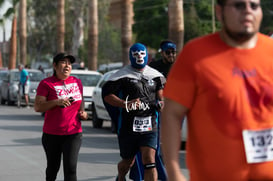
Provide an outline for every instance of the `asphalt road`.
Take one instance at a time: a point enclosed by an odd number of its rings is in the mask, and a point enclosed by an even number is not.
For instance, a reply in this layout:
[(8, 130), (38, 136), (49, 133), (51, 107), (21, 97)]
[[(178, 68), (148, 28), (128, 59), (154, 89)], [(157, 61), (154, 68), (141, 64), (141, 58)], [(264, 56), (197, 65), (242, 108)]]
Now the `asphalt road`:
[[(19, 108), (15, 106), (6, 106), (0, 105), (0, 181), (40, 181), (45, 180), (45, 174), (46, 158), (41, 143), (43, 119), (38, 112), (37, 114), (33, 109)], [(116, 165), (120, 159), (116, 135), (110, 132), (110, 122), (105, 122), (103, 129), (94, 129), (90, 120), (86, 121), (83, 121), (83, 141), (79, 156), (78, 165), (78, 181), (114, 181), (117, 174)], [(188, 171), (185, 166), (185, 151), (181, 151), (180, 154), (181, 169), (188, 178)], [(62, 166), (56, 179), (59, 181), (63, 180)]]

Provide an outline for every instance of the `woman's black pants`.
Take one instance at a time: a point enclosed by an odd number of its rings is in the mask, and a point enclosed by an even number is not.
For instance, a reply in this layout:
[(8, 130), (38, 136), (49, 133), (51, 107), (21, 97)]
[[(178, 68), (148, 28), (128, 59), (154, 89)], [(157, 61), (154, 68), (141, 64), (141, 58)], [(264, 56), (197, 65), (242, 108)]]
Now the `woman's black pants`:
[(77, 181), (77, 164), (78, 156), (82, 141), (82, 133), (79, 133), (71, 135), (54, 135), (43, 133), (42, 137), (42, 141), (43, 147), (45, 151), (47, 160), (46, 177), (46, 181), (55, 181), (57, 176), (57, 174), (60, 168), (61, 160), (62, 155), (63, 157), (64, 181)]

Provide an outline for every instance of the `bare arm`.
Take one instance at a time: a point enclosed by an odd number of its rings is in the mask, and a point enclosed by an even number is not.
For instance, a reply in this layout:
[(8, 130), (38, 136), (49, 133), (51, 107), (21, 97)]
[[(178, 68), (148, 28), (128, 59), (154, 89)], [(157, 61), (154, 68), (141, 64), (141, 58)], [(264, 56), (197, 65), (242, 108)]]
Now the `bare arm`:
[(89, 113), (85, 112), (84, 99), (82, 95), (82, 100), (80, 108), (79, 115), (82, 120), (87, 120), (88, 118), (88, 114)]
[(179, 153), (181, 141), (181, 126), (183, 118), (186, 114), (187, 110), (187, 108), (176, 102), (172, 100), (166, 98), (165, 101), (165, 106), (162, 112), (161, 129), (161, 137), (162, 147), (163, 157), (168, 175), (168, 180), (171, 181), (186, 181), (186, 179), (182, 174), (180, 169), (179, 160)]
[(71, 105), (71, 102), (70, 104), (69, 99), (57, 99), (48, 101), (47, 102), (46, 97), (42, 96), (36, 96), (34, 106), (35, 111), (38, 112), (44, 112), (57, 106), (62, 106), (66, 107)]
[(104, 99), (107, 103), (113, 106), (118, 107), (125, 108), (125, 101), (121, 99), (115, 95), (114, 94), (110, 94), (106, 96), (105, 95)]
[(160, 106), (160, 110), (161, 112), (164, 107), (164, 100), (163, 93), (163, 89), (157, 91), (157, 96), (159, 100)]
[(126, 108), (127, 105), (127, 107), (131, 104), (136, 104), (136, 105), (138, 109), (138, 105), (139, 106), (141, 102), (139, 98), (135, 99), (129, 101), (121, 99), (115, 95), (114, 94), (110, 94), (106, 96), (105, 95), (104, 99), (107, 103), (113, 106), (117, 107)]

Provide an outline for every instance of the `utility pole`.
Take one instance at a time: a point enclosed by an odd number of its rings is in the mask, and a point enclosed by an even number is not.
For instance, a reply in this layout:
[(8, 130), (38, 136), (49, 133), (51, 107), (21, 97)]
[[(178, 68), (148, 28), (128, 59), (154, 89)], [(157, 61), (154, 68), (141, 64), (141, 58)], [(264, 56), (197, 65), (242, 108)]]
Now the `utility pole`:
[(214, 0), (212, 0), (212, 32), (214, 33), (216, 31), (215, 22), (215, 5)]

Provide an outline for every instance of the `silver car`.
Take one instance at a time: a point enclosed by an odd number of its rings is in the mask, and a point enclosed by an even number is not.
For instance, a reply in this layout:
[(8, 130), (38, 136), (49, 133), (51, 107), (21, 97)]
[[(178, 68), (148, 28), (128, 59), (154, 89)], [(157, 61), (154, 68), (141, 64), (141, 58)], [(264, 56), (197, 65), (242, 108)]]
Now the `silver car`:
[(11, 69), (13, 70), (9, 70), (7, 75), (3, 80), (2, 85), (1, 83), (0, 100), (1, 104), (5, 104), (7, 101), (8, 105), (13, 105), (17, 100), (17, 96), (19, 80), (19, 70), (17, 69)]
[[(8, 105), (12, 105), (16, 103), (20, 106), (22, 102), (18, 99), (19, 87), (19, 81), (20, 73), (18, 69), (11, 69), (13, 70), (9, 70), (7, 75), (3, 80), (2, 84), (0, 88), (0, 100), (1, 104), (5, 104), (7, 101)], [(27, 69), (27, 70), (29, 73), (30, 84), (29, 97), (29, 101), (30, 103), (34, 103), (34, 101), (36, 94), (36, 90), (39, 83), (44, 77), (44, 75), (41, 71), (34, 69)]]

